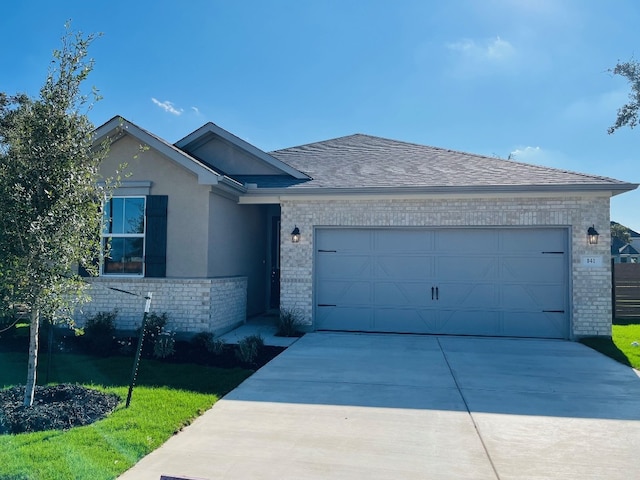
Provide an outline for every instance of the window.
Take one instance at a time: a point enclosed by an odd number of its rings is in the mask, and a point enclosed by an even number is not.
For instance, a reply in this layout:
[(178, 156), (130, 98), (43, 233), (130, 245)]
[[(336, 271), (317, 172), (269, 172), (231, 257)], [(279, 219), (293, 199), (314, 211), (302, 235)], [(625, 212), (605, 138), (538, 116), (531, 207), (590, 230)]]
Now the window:
[(102, 267), (102, 273), (106, 275), (144, 275), (145, 235), (146, 228), (145, 215), (145, 197), (114, 197), (105, 202), (104, 215), (103, 238), (102, 242), (104, 255), (104, 261)]

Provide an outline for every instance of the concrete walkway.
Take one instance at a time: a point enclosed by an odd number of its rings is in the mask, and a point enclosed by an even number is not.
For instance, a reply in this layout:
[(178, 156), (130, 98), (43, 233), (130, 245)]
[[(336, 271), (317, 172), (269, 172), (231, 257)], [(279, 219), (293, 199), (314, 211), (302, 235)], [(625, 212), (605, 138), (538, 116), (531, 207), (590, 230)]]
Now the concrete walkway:
[(202, 479), (620, 479), (636, 478), (640, 471), (640, 380), (633, 371), (582, 345), (572, 342), (537, 340), (332, 333), (312, 333), (303, 337), (219, 402), (195, 422), (124, 474), (121, 479), (159, 479), (162, 474)]
[(263, 339), (265, 345), (272, 346), (288, 347), (297, 341), (299, 337), (280, 337), (276, 336), (278, 319), (276, 315), (262, 315), (248, 320), (247, 322), (220, 336), (220, 339), (224, 340), (227, 344), (236, 344), (245, 337), (252, 335), (260, 335)]

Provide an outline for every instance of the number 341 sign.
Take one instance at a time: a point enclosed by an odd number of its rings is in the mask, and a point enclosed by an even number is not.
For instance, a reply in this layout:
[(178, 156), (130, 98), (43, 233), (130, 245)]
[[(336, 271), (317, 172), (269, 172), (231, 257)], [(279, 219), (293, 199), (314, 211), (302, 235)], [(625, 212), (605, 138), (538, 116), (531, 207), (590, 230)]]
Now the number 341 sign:
[(581, 257), (581, 265), (587, 267), (601, 267), (603, 264), (603, 257), (601, 256), (594, 256), (584, 255), (582, 256)]

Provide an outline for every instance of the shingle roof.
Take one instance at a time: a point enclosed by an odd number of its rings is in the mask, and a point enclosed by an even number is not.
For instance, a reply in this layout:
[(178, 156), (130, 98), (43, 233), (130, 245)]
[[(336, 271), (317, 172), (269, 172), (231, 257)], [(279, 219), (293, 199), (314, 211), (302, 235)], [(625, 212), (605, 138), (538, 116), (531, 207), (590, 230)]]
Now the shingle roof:
[(597, 189), (632, 190), (635, 185), (609, 178), (500, 159), (360, 134), (356, 134), (329, 140), (270, 152), (271, 155), (310, 176), (312, 180), (289, 187), (297, 189), (326, 188), (334, 189), (419, 187), (426, 188), (467, 187), (471, 189), (485, 189), (489, 187), (570, 186), (590, 186)]

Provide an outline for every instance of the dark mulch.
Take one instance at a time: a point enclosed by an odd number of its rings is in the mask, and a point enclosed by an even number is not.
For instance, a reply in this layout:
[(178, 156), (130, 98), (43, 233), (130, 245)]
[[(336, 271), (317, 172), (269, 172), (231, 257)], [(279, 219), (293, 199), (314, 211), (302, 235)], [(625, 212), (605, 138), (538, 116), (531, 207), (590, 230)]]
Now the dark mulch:
[(222, 368), (245, 368), (254, 370), (262, 367), (285, 349), (284, 347), (270, 346), (263, 346), (259, 348), (257, 357), (250, 363), (243, 362), (238, 358), (236, 345), (230, 344), (225, 345), (221, 353), (215, 354), (208, 351), (202, 348), (195, 347), (191, 342), (185, 341), (176, 341), (174, 354), (162, 361), (181, 363), (193, 363), (206, 366)]
[(73, 427), (87, 425), (105, 417), (113, 411), (121, 400), (117, 395), (105, 393), (77, 385), (65, 384), (50, 386), (36, 386), (33, 406), (29, 407), (23, 407), (24, 387), (15, 387), (0, 391), (0, 434), (12, 434), (50, 430), (66, 430)]

